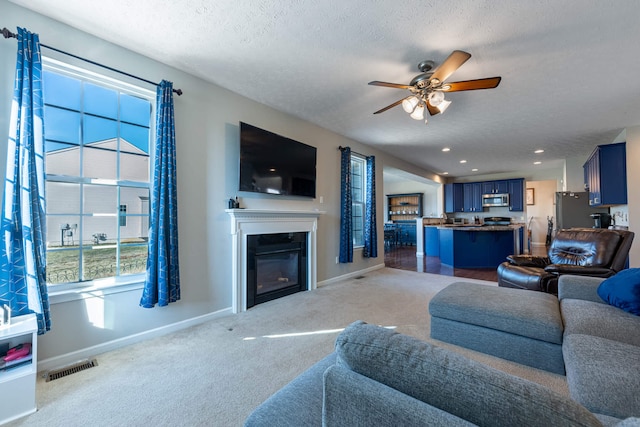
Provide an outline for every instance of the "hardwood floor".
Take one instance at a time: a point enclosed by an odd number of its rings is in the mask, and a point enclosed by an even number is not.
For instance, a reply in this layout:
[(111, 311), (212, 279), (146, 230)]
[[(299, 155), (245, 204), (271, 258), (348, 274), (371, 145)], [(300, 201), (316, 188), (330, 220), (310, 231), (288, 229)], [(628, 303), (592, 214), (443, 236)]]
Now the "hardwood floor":
[[(441, 264), (439, 257), (430, 257), (426, 256), (420, 260), (416, 255), (416, 246), (396, 246), (389, 248), (385, 248), (385, 265), (391, 268), (450, 276), (465, 278), (470, 278), (497, 282), (497, 269), (469, 269), (453, 268)], [(542, 248), (533, 252), (537, 255), (544, 255), (546, 249)]]

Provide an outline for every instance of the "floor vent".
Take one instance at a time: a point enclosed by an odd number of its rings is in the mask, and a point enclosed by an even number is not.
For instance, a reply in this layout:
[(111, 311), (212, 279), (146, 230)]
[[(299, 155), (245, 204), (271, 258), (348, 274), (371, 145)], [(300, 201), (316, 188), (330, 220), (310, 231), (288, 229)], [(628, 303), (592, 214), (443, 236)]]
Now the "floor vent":
[(46, 382), (52, 381), (87, 369), (92, 368), (99, 365), (98, 364), (96, 359), (87, 359), (59, 369), (52, 371), (47, 372), (45, 375)]

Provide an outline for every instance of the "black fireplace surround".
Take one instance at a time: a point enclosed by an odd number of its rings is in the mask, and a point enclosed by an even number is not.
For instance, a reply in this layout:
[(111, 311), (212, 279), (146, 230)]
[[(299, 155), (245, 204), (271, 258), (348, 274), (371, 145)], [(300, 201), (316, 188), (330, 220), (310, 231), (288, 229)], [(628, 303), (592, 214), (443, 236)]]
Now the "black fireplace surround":
[(247, 309), (261, 303), (298, 292), (307, 290), (307, 232), (296, 232), (292, 233), (284, 233), (247, 235)]

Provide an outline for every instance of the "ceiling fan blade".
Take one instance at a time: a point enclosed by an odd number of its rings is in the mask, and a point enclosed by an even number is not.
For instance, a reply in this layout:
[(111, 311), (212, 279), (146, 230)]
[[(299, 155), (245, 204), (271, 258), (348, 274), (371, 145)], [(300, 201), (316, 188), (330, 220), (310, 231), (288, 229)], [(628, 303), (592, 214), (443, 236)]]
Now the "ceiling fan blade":
[(440, 110), (436, 107), (432, 106), (428, 101), (426, 104), (429, 114), (432, 115), (432, 116), (440, 113)]
[(393, 88), (404, 89), (409, 89), (411, 86), (403, 84), (390, 83), (386, 82), (376, 81), (372, 81), (367, 84), (371, 85), (380, 86)]
[(402, 98), (404, 99), (401, 99), (373, 113), (374, 114), (378, 114), (386, 111), (402, 103), (402, 101), (406, 98)]
[(472, 55), (464, 51), (454, 50), (449, 56), (442, 64), (435, 69), (430, 79), (437, 79), (441, 82), (445, 81), (449, 76), (468, 60)]
[(473, 90), (482, 89), (489, 89), (497, 87), (501, 81), (501, 77), (494, 77), (490, 78), (478, 79), (473, 80), (445, 83), (444, 87), (450, 87), (447, 89), (441, 89), (445, 92), (452, 92)]

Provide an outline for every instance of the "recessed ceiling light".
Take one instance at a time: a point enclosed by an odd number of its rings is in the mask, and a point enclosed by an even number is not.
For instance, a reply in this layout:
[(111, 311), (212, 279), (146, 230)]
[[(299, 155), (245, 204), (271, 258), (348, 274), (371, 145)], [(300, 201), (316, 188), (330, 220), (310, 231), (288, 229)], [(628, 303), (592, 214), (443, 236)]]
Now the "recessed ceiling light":
[(537, 154), (543, 153), (545, 151), (542, 149), (537, 149), (539, 150), (535, 150), (534, 153)]
[(450, 150), (450, 148), (446, 147), (441, 150), (444, 152), (449, 152)]
[(443, 175), (447, 175), (450, 173), (446, 172), (442, 172)]
[(538, 165), (543, 163), (541, 161), (537, 161), (533, 163), (535, 164), (533, 165)]
[(472, 171), (475, 172), (479, 170), (477, 168), (473, 168)]
[(467, 160), (460, 160), (461, 165), (462, 164), (467, 163)]

